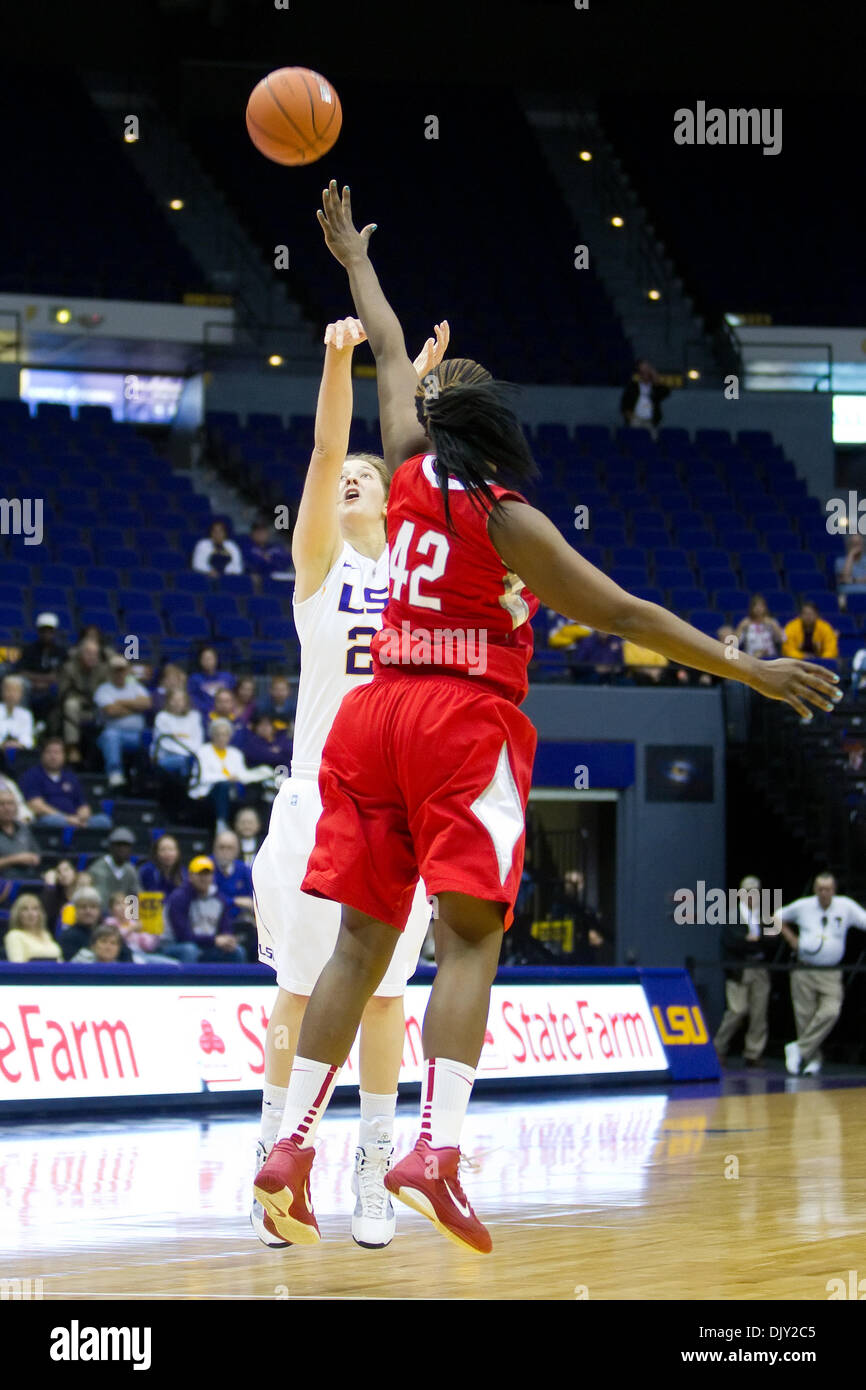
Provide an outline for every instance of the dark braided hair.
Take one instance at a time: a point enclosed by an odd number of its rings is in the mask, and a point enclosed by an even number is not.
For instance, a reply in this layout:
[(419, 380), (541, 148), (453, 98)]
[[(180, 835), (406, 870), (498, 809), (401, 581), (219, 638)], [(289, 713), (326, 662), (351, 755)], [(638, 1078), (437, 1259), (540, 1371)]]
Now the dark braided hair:
[(448, 359), (425, 375), (416, 388), (415, 402), (418, 418), (432, 442), (436, 455), (435, 471), (440, 485), (448, 530), (455, 531), (450, 514), (448, 480), (452, 476), (464, 486), (470, 501), (488, 514), (499, 506), (489, 483), (490, 472), (496, 473), (496, 482), (522, 484), (537, 476), (538, 471), (518, 419), (506, 398), (507, 387), (492, 378), (489, 372), (471, 359)]

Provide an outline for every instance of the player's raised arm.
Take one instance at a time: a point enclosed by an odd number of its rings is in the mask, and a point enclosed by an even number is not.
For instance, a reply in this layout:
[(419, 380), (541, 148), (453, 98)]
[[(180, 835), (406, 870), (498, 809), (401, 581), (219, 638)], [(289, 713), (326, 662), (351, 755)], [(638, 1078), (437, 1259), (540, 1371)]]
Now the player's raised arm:
[(841, 698), (834, 675), (821, 666), (799, 660), (760, 661), (739, 650), (730, 650), (658, 605), (643, 601), (618, 586), (571, 547), (545, 515), (528, 505), (506, 500), (490, 515), (488, 526), (490, 540), (505, 563), (546, 606), (603, 632), (615, 634), (669, 658), (673, 662), (740, 681), (770, 698), (786, 701), (802, 716), (811, 717), (807, 705), (832, 710), (833, 700)]
[(340, 195), (333, 179), (323, 194), (323, 207), (317, 214), (328, 248), (347, 271), (356, 311), (364, 324), (376, 363), (380, 419), (385, 462), (391, 473), (408, 457), (429, 448), (429, 441), (417, 418), (414, 402), (418, 373), (407, 353), (402, 327), (382, 290), (368, 255), (368, 244), (376, 224), (368, 224), (359, 232), (353, 225), (349, 187)]
[(367, 339), (363, 326), (356, 318), (346, 318), (327, 325), (324, 339), (326, 351), (318, 397), (314, 433), (314, 444), (292, 538), (292, 555), (296, 573), (296, 595), (300, 601), (316, 590), (328, 574), (342, 545), (336, 504), (341, 469), (348, 451), (353, 405), (351, 365), (354, 348)]

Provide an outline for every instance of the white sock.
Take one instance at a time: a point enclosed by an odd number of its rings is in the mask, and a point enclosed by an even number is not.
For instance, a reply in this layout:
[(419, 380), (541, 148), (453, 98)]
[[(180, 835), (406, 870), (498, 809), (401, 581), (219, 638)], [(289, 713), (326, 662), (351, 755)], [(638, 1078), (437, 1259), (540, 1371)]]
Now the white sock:
[(262, 1111), (259, 1138), (268, 1152), (276, 1139), (286, 1102), (288, 1090), (265, 1081), (263, 1087)]
[(316, 1130), (329, 1101), (340, 1069), (337, 1065), (296, 1056), (291, 1073), (285, 1106), (277, 1137), (278, 1140), (292, 1138), (302, 1147), (312, 1147)]
[(361, 1146), (371, 1143), (388, 1144), (392, 1142), (397, 1099), (397, 1093), (385, 1095), (367, 1092), (360, 1090), (361, 1118), (359, 1140)]
[(427, 1059), (425, 1080), (422, 1086), (421, 1137), (433, 1147), (459, 1147), (460, 1134), (476, 1074), (475, 1069), (448, 1058)]

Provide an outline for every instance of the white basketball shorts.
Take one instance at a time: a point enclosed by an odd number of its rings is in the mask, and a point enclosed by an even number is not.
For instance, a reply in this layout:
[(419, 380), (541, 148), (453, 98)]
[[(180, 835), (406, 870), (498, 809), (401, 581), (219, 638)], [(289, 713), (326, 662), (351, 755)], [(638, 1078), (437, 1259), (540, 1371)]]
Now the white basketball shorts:
[[(274, 968), (280, 988), (308, 998), (336, 945), (341, 919), (341, 904), (303, 893), (300, 888), (315, 841), (316, 824), (322, 809), (317, 781), (292, 776), (284, 781), (274, 801), (267, 835), (255, 858), (252, 869), (260, 961)], [(375, 993), (379, 997), (400, 997), (414, 972), (431, 917), (424, 884), (419, 882), (406, 928), (400, 936), (387, 971)]]

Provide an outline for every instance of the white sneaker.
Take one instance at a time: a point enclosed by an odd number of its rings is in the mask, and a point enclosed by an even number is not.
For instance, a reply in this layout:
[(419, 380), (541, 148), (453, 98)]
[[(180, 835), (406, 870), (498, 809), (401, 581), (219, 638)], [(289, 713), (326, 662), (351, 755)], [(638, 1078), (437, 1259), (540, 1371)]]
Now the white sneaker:
[(808, 1063), (803, 1069), (802, 1074), (808, 1076), (820, 1074), (822, 1068), (822, 1064), (820, 1060), (816, 1059)]
[(382, 1142), (370, 1142), (356, 1149), (352, 1189), (357, 1198), (352, 1218), (352, 1236), (356, 1243), (365, 1248), (381, 1248), (390, 1244), (395, 1232), (396, 1218), (390, 1195), (384, 1185), (384, 1178), (391, 1165), (394, 1151), (390, 1138)]
[[(293, 1244), (281, 1237), (260, 1202), (254, 1198), (252, 1204), (250, 1212), (250, 1220), (253, 1230), (263, 1244), (272, 1248), (283, 1248)], [(259, 1139), (256, 1146), (256, 1152), (255, 1175), (259, 1172), (265, 1162), (268, 1155), (263, 1142)]]
[(784, 1046), (786, 1071), (790, 1074), (795, 1075), (799, 1074), (802, 1059), (802, 1055), (796, 1042), (792, 1042)]
[(109, 788), (115, 788), (124, 785), (126, 779), (123, 773), (118, 771), (110, 773), (107, 780)]

